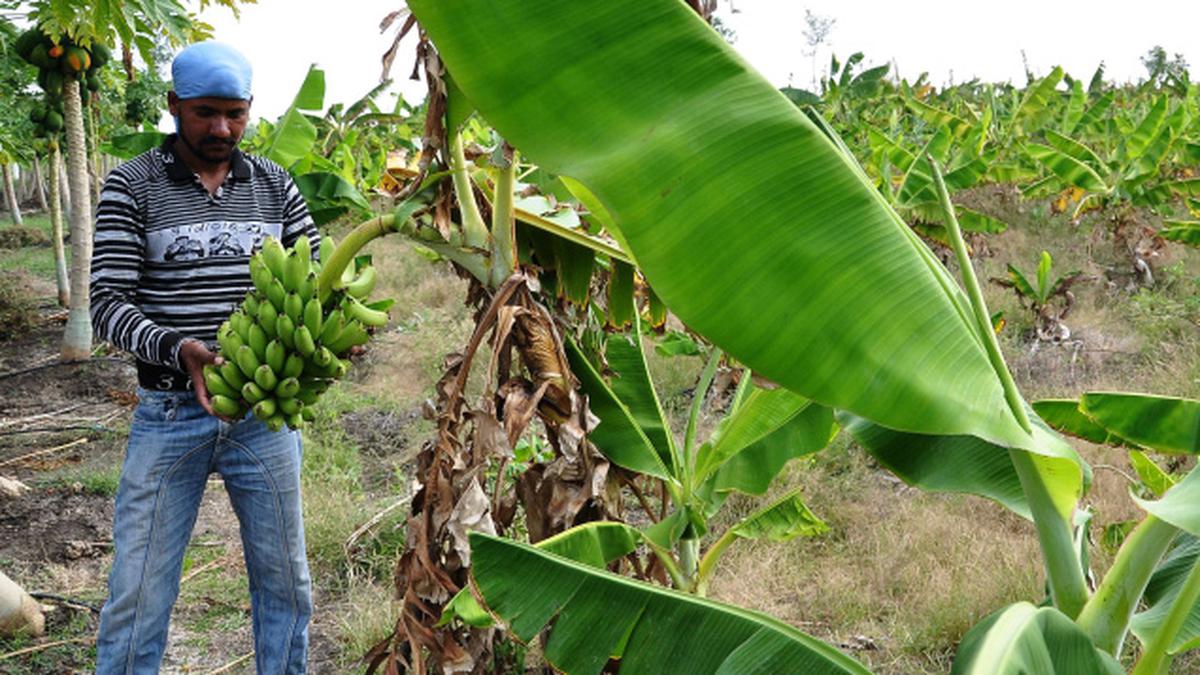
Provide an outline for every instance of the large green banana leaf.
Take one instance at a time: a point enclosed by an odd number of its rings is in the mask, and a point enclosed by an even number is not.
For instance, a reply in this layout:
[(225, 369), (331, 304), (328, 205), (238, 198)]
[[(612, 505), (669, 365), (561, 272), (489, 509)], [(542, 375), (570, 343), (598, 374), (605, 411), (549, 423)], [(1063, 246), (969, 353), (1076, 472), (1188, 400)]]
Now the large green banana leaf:
[[(1031, 518), (1030, 509), (1017, 472), (1007, 452), (975, 436), (930, 436), (896, 431), (842, 412), (838, 417), (839, 423), (871, 454), (899, 478), (926, 491), (974, 494), (994, 500), (1022, 517)], [(1091, 479), (1090, 469), (1072, 447), (1051, 432), (1039, 418), (1033, 415), (1035, 433), (1044, 449), (1055, 454), (1030, 454), (1060, 516), (1069, 522), (1076, 503)]]
[[(1189, 573), (1200, 559), (1200, 539), (1184, 534), (1170, 553), (1162, 560), (1146, 587), (1143, 599), (1149, 608), (1133, 616), (1129, 629), (1146, 645), (1164, 622)], [(1200, 647), (1200, 603), (1194, 607), (1168, 648), (1168, 653), (1173, 654)]]
[(1031, 404), (1036, 413), (1050, 426), (1060, 432), (1098, 444), (1119, 446), (1131, 444), (1090, 418), (1079, 409), (1079, 401), (1072, 399), (1043, 399)]
[(895, 215), (847, 156), (678, 0), (612, 0), (601, 4), (535, 0), (412, 0), (410, 6), (432, 38), (455, 81), (481, 114), (530, 159), (554, 174), (577, 180), (601, 203), (652, 286), (683, 321), (762, 374), (807, 397), (913, 433), (975, 435), (1005, 446), (1038, 449), (1007, 408), (1001, 387), (955, 281)]
[(544, 645), (544, 656), (556, 669), (569, 673), (600, 673), (611, 657), (620, 659), (622, 673), (684, 674), (688, 675), (762, 673), (868, 673), (865, 668), (836, 649), (768, 616), (627, 579), (511, 541), (471, 532), (472, 577), (489, 610), (502, 619), (519, 639), (529, 641), (550, 623), (550, 633)]
[(951, 671), (951, 675), (1119, 675), (1124, 672), (1119, 663), (1106, 653), (1093, 646), (1089, 637), (1069, 618), (1057, 609), (1049, 607), (1038, 608), (1027, 602), (1022, 602), (997, 611), (971, 629), (961, 642)]
[(1090, 418), (1113, 433), (1127, 440), (1160, 452), (1196, 454), (1200, 452), (1200, 401), (1188, 399), (1129, 393), (1105, 393), (1097, 392), (1084, 394), (1081, 398), (1080, 410)]
[[(639, 531), (623, 523), (606, 521), (597, 521), (576, 526), (536, 543), (536, 548), (600, 569), (633, 551), (643, 537)], [(455, 618), (459, 618), (466, 624), (477, 627), (486, 627), (494, 625), (491, 615), (481, 608), (468, 588), (463, 588), (447, 605), (438, 623), (439, 627), (445, 625)], [(813, 520), (819, 525), (824, 525), (813, 516)]]

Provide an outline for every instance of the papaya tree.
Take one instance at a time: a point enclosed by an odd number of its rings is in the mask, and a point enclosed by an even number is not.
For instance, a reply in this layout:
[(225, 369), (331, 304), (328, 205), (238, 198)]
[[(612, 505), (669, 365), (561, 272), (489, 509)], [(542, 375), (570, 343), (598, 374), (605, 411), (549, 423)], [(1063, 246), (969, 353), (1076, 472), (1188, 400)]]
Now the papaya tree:
[[(88, 144), (85, 134), (81, 84), (90, 85), (91, 70), (100, 67), (111, 58), (108, 48), (117, 39), (136, 44), (147, 62), (153, 62), (153, 39), (161, 34), (178, 44), (207, 36), (207, 26), (195, 21), (185, 6), (176, 0), (150, 0), (146, 3), (115, 0), (100, 2), (35, 0), (17, 3), (17, 10), (26, 13), (33, 26), (29, 49), (33, 63), (46, 73), (43, 89), (61, 99), (63, 109), (61, 122), (66, 141), (68, 182), (71, 205), (69, 212), (71, 240), (71, 304), (60, 355), (65, 361), (90, 358), (92, 336), (89, 295), (93, 190), (89, 184)], [(220, 5), (232, 6), (235, 0), (217, 0)]]

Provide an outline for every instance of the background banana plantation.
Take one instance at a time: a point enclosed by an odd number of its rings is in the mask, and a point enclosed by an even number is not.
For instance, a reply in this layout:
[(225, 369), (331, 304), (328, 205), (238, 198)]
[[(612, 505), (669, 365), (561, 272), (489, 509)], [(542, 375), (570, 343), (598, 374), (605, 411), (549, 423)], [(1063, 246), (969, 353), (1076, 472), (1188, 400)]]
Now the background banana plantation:
[[(427, 87), (421, 104), (390, 103), (383, 84), (349, 104), (326, 101), (324, 72), (314, 65), (282, 117), (260, 121), (242, 146), (289, 169), (323, 232), (342, 240), (358, 222), (392, 317), (305, 428), (306, 537), (318, 592), (310, 669), (314, 672), (823, 673), (1200, 673), (1200, 477), (1193, 476), (1200, 432), (1200, 91), (1183, 64), (1151, 49), (1141, 82), (1113, 83), (1103, 73), (1032, 72), (1024, 84), (908, 82), (856, 52), (819, 67), (816, 89), (775, 88), (738, 57), (709, 0), (611, 0), (599, 8), (550, 0), (413, 0), (382, 20), (396, 42), (383, 58)], [(159, 143), (164, 83), (155, 66), (208, 29), (176, 1), (131, 3), (3, 3), (0, 119), (6, 207), (0, 239), (0, 475), (23, 483), (0, 501), (0, 569), (47, 606), (47, 634), (0, 637), (0, 670), (22, 674), (87, 670), (111, 547), (111, 505), (134, 393), (132, 361), (89, 337), (86, 294), (92, 204), (106, 169)], [(189, 551), (165, 667), (184, 672), (251, 672), (250, 622), (240, 548), (218, 482), (211, 486)], [(22, 49), (63, 42), (112, 52), (92, 92), (68, 76), (49, 83)], [(63, 119), (48, 124), (46, 107), (65, 101)]]

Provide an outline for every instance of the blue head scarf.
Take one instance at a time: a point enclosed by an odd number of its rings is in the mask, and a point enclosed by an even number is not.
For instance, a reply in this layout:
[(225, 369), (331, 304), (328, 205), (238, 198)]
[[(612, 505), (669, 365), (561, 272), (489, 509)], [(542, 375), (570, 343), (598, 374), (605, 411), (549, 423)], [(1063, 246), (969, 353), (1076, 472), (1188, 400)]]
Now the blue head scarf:
[(210, 41), (193, 44), (178, 53), (172, 64), (173, 89), (180, 100), (209, 97), (247, 100), (251, 98), (252, 69), (250, 63), (239, 51), (223, 43)]

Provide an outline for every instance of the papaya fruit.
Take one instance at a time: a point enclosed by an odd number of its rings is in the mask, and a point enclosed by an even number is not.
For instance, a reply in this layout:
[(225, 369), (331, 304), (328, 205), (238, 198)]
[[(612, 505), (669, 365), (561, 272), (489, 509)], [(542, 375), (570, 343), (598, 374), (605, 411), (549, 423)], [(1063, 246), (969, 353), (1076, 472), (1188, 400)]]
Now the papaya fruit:
[(35, 26), (23, 32), (14, 43), (14, 51), (24, 60), (29, 61), (31, 53), (36, 46), (41, 43), (43, 32)]
[(111, 52), (105, 44), (97, 43), (93, 43), (91, 53), (92, 68), (100, 68), (107, 64), (111, 59)]
[(53, 58), (58, 58), (62, 56), (66, 49), (60, 44), (54, 44), (48, 51), (48, 55)]
[(86, 78), (86, 86), (89, 92), (98, 92), (101, 87), (101, 81), (98, 75), (93, 73)]
[(53, 132), (61, 131), (63, 127), (63, 116), (56, 111), (51, 110), (47, 113), (46, 118), (44, 123), (47, 130)]
[(61, 96), (64, 81), (64, 77), (61, 73), (54, 71), (48, 71), (46, 77), (46, 82), (45, 91), (54, 96)]
[(87, 50), (77, 46), (72, 46), (67, 49), (63, 61), (62, 69), (65, 73), (72, 74), (76, 74), (86, 70), (91, 66), (91, 58)]
[(29, 62), (41, 69), (46, 69), (51, 68), (53, 64), (47, 48), (44, 44), (40, 43), (33, 47), (30, 53)]

